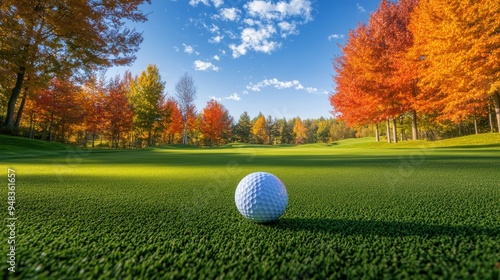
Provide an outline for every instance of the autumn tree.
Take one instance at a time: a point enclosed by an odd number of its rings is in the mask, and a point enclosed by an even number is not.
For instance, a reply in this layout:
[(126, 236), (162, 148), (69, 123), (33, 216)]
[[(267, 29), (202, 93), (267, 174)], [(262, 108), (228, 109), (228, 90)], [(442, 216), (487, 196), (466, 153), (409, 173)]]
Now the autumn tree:
[(484, 112), (489, 98), (493, 98), (497, 118), (498, 128), (500, 132), (500, 70), (498, 66), (500, 62), (500, 6), (497, 0), (460, 1), (454, 2), (441, 0), (433, 1), (421, 0), (416, 8), (409, 27), (414, 37), (414, 45), (407, 56), (409, 60), (414, 61), (419, 74), (419, 86), (423, 89), (423, 93), (419, 96), (419, 107), (423, 111), (437, 115), (439, 120), (450, 120), (458, 123), (470, 115), (476, 115), (478, 111)]
[(295, 122), (293, 128), (293, 133), (295, 136), (295, 143), (298, 144), (303, 144), (307, 142), (307, 128), (306, 126), (298, 116), (295, 120)]
[(161, 130), (162, 110), (162, 106), (164, 87), (164, 83), (161, 78), (158, 68), (154, 65), (148, 65), (145, 71), (143, 71), (139, 77), (137, 77), (131, 81), (130, 90), (130, 100), (134, 114), (134, 126), (139, 135), (146, 134), (147, 144), (149, 147), (154, 145), (153, 137)]
[[(399, 70), (399, 64), (403, 55), (412, 44), (412, 37), (407, 28), (411, 13), (416, 3), (412, 0), (404, 0), (399, 3), (394, 3), (387, 0), (382, 0), (378, 9), (370, 17), (368, 25), (361, 24), (349, 34), (348, 43), (342, 48), (342, 55), (334, 61), (334, 68), (337, 73), (335, 80), (337, 86), (335, 94), (331, 95), (330, 100), (336, 112), (351, 125), (363, 125), (369, 123), (377, 124), (386, 119), (392, 119), (393, 133), (395, 141), (397, 142), (396, 117), (412, 109), (411, 96), (415, 91), (415, 81), (405, 76), (405, 80), (400, 76), (407, 73)], [(413, 114), (414, 118), (414, 137), (416, 140), (416, 114)]]
[(225, 107), (215, 100), (211, 99), (207, 104), (203, 111), (202, 115), (201, 130), (205, 138), (209, 140), (211, 148), (215, 144), (220, 144), (224, 132), (230, 129), (231, 125), (229, 113)]
[(333, 107), (333, 112), (335, 116), (345, 120), (348, 125), (352, 126), (359, 125), (363, 125), (371, 123), (378, 124), (384, 119), (384, 106), (382, 103), (382, 99), (373, 94), (376, 89), (374, 84), (366, 73), (367, 69), (372, 69), (373, 67), (365, 62), (372, 59), (370, 48), (372, 41), (368, 26), (364, 24), (359, 24), (355, 29), (349, 32), (347, 43), (342, 47), (342, 51), (340, 56), (334, 59), (333, 67), (336, 73), (334, 77), (334, 81), (336, 85), (335, 92), (330, 95), (330, 102)]
[[(14, 118), (16, 106), (22, 90), (28, 90), (25, 86), (26, 78), (37, 79), (42, 76), (42, 81), (55, 74), (60, 77), (68, 77), (76, 73), (90, 72), (94, 69), (119, 65), (126, 65), (132, 62), (142, 40), (142, 35), (138, 32), (125, 26), (127, 21), (142, 22), (146, 21), (146, 16), (138, 10), (139, 5), (150, 0), (72, 1), (57, 0), (53, 1), (27, 1), (5, 0), (0, 3), (0, 34), (2, 34), (0, 48), (0, 71), (11, 79), (2, 79), (2, 83), (6, 82), (13, 83), (2, 87), (13, 89), (9, 93), (4, 125), (8, 131), (16, 130)], [(36, 87), (30, 90), (35, 91)], [(22, 114), (21, 110), (18, 115)]]
[(111, 147), (118, 149), (120, 140), (123, 139), (124, 135), (131, 130), (133, 122), (134, 113), (131, 108), (131, 106), (127, 97), (131, 88), (125, 77), (123, 79), (118, 75), (109, 81), (107, 88), (107, 93), (105, 97), (104, 107), (104, 111), (105, 123), (104, 121), (105, 128), (110, 137), (111, 143)]
[(181, 135), (183, 129), (182, 118), (180, 110), (176, 101), (172, 97), (168, 97), (166, 101), (163, 106), (163, 111), (169, 112), (170, 116), (169, 120), (164, 120), (165, 124), (164, 126), (165, 128), (164, 132), (165, 136), (166, 143), (171, 144), (175, 143), (175, 139), (177, 135)]
[(193, 105), (193, 110), (191, 110), (190, 116), (188, 119), (188, 138), (192, 139), (194, 145), (200, 146), (199, 145), (201, 144), (199, 142), (203, 135), (201, 128), (202, 123), (203, 119), (203, 113), (195, 114), (194, 107)]
[(266, 119), (263, 114), (260, 113), (256, 119), (256, 120), (252, 128), (252, 134), (254, 137), (256, 143), (260, 144), (264, 144), (268, 138), (267, 129), (267, 124)]
[(84, 102), (82, 91), (69, 80), (61, 80), (54, 78), (50, 81), (48, 89), (39, 91), (36, 97), (36, 103), (37, 111), (40, 112), (40, 120), (44, 122), (45, 126), (44, 130), (48, 133), (48, 141), (55, 141), (57, 133), (59, 136), (60, 142), (65, 142), (66, 133), (70, 130), (70, 126), (75, 124), (82, 123), (85, 111), (83, 106)]
[(179, 79), (175, 86), (175, 90), (178, 104), (180, 109), (182, 118), (183, 125), (182, 144), (188, 144), (188, 134), (189, 130), (188, 123), (189, 117), (196, 114), (196, 109), (193, 102), (196, 98), (197, 93), (197, 89), (195, 85), (193, 77), (189, 73), (185, 72)]
[[(92, 75), (86, 82), (83, 87), (84, 92), (86, 101), (84, 105), (85, 107), (85, 112), (84, 121), (83, 125), (86, 133), (90, 133), (92, 139), (91, 146), (94, 147), (95, 145), (95, 140), (98, 134), (102, 133), (105, 126), (106, 119), (105, 118), (104, 106), (106, 99), (105, 94), (105, 78), (102, 76)], [(85, 143), (86, 145), (86, 138)]]

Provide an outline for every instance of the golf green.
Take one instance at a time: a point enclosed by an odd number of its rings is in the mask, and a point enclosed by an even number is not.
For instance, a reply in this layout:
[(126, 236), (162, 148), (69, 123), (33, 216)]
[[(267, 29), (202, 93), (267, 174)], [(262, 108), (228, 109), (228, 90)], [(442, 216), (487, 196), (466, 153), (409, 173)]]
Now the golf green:
[[(345, 140), (336, 143), (295, 146), (264, 146), (237, 144), (212, 149), (181, 146), (169, 146), (140, 150), (81, 150), (60, 145), (54, 146), (2, 136), (0, 140), (1, 180), (8, 186), (8, 174), (15, 172), (15, 210), (10, 217), (6, 186), (3, 193), (4, 216), (15, 218), (15, 276), (19, 278), (86, 279), (132, 278), (153, 279), (220, 279), (224, 278), (279, 279), (329, 278), (338, 279), (442, 278), (449, 279), (500, 279), (500, 136), (490, 134), (433, 142), (419, 141), (394, 144), (374, 143), (372, 139)], [(239, 180), (254, 171), (265, 171), (277, 175), (285, 184), (289, 195), (288, 209), (278, 221), (267, 224), (257, 224), (243, 218), (235, 207), (234, 192)], [(1, 236), (4, 241), (0, 273), (4, 279), (8, 274), (10, 246), (7, 241), (13, 230), (4, 225)]]

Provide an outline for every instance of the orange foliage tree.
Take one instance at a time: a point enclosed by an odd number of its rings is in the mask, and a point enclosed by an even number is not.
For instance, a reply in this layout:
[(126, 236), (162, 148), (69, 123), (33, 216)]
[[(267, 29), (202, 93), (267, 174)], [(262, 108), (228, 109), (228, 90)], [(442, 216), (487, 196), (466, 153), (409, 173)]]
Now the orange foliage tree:
[(372, 95), (371, 84), (364, 74), (366, 70), (366, 65), (362, 62), (368, 59), (370, 41), (368, 27), (361, 23), (357, 28), (349, 33), (347, 43), (342, 49), (342, 55), (338, 57), (334, 60), (334, 69), (336, 73), (334, 79), (336, 86), (336, 92), (330, 95), (330, 101), (334, 109), (333, 113), (340, 116), (350, 125), (361, 125), (380, 122), (382, 118), (382, 109), (379, 103), (381, 102)]
[(105, 83), (104, 78), (99, 78), (93, 75), (87, 82), (84, 86), (83, 89), (85, 96), (85, 114), (84, 118), (83, 127), (86, 133), (90, 133), (92, 140), (91, 146), (94, 147), (95, 145), (95, 139), (98, 135), (102, 133), (105, 126), (105, 121), (106, 121), (104, 112), (105, 92)]
[(413, 34), (415, 43), (408, 54), (409, 59), (418, 62), (419, 84), (423, 91), (418, 104), (422, 111), (437, 114), (439, 120), (450, 120), (458, 123), (466, 117), (476, 113), (485, 107), (490, 97), (494, 102), (498, 125), (500, 131), (500, 66), (500, 58), (500, 3), (496, 0), (461, 1), (429, 0), (421, 0), (414, 13), (409, 27)]
[(200, 129), (204, 137), (210, 141), (210, 148), (215, 144), (220, 144), (222, 137), (224, 132), (230, 129), (231, 124), (229, 114), (222, 104), (213, 99), (208, 102), (206, 107), (203, 109), (202, 118)]
[(166, 143), (171, 144), (175, 143), (175, 139), (181, 134), (183, 129), (182, 116), (177, 103), (172, 97), (166, 99), (166, 101), (163, 106), (163, 110), (169, 113), (170, 117), (164, 126), (165, 128), (164, 135), (164, 139)]

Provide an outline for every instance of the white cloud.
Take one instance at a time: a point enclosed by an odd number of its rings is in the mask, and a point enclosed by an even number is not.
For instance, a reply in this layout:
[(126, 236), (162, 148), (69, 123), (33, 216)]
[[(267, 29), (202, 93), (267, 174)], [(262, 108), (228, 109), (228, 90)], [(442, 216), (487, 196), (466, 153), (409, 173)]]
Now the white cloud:
[(257, 30), (253, 27), (249, 27), (242, 30), (240, 38), (241, 38), (241, 44), (237, 46), (231, 43), (230, 48), (233, 52), (232, 56), (236, 58), (246, 54), (248, 49), (250, 49), (258, 52), (269, 53), (280, 47), (280, 44), (274, 41), (268, 40), (276, 33), (276, 29), (271, 25), (268, 25)]
[(261, 23), (258, 21), (254, 20), (250, 18), (246, 18), (245, 20), (244, 18), (244, 23), (250, 26), (251, 26)]
[(195, 62), (194, 60), (194, 66), (195, 70), (200, 71), (210, 71), (208, 70), (218, 71), (219, 69), (220, 68), (216, 66), (210, 62), (205, 62), (200, 60), (196, 60)]
[(224, 98), (224, 99), (229, 100), (240, 101), (241, 99), (241, 98), (237, 93), (233, 93), (233, 94), (229, 96)]
[(274, 11), (275, 10), (274, 5), (270, 2), (258, 0), (255, 0), (244, 5), (250, 15), (253, 16), (269, 19), (275, 18)]
[(200, 3), (202, 3), (208, 6), (209, 5), (209, 1), (207, 0), (190, 0), (189, 3), (189, 4), (193, 6), (197, 6)]
[(308, 87), (304, 89), (309, 93), (314, 93), (318, 92), (318, 89), (316, 88), (311, 87)]
[(220, 60), (220, 57), (217, 55), (216, 55), (212, 58), (218, 61)]
[(180, 51), (178, 47), (177, 46), (173, 46), (173, 49), (177, 52), (179, 52)]
[(328, 40), (331, 41), (331, 40), (344, 38), (344, 35), (342, 34), (332, 34), (328, 36)]
[(220, 10), (220, 14), (223, 20), (234, 21), (238, 19), (240, 11), (239, 9), (235, 8), (225, 8)]
[(229, 37), (229, 38), (234, 40), (239, 38), (239, 36), (231, 31), (232, 30), (226, 30), (225, 32)]
[(204, 27), (212, 33), (219, 34), (219, 32), (220, 28), (217, 25), (213, 24), (211, 25), (213, 26), (208, 26), (204, 24)]
[(282, 37), (285, 38), (290, 35), (293, 35), (298, 33), (296, 30), (296, 25), (295, 23), (291, 23), (284, 21), (280, 22), (279, 21), (278, 25), (281, 31)]
[[(200, 4), (216, 7), (216, 12), (212, 14), (202, 13), (199, 20), (192, 19), (195, 26), (202, 26), (209, 31), (208, 42), (213, 44), (217, 44), (221, 43), (223, 39), (227, 42), (234, 58), (246, 55), (250, 52), (260, 52), (269, 54), (280, 48), (283, 40), (289, 36), (299, 34), (299, 27), (314, 19), (313, 18), (312, 0), (246, 0), (244, 6), (240, 6), (225, 4), (223, 0), (189, 0), (189, 4), (193, 6)], [(205, 23), (204, 18), (214, 21)], [(227, 21), (234, 23), (229, 25)], [(233, 5), (234, 1), (229, 3)]]
[(286, 89), (293, 88), (296, 90), (303, 90), (309, 93), (314, 93), (318, 92), (318, 89), (313, 87), (304, 87), (298, 80), (286, 81), (281, 81), (275, 78), (271, 79), (266, 79), (256, 84), (251, 83), (245, 87), (247, 88), (245, 89), (252, 91), (257, 92), (261, 91), (262, 88), (268, 87), (272, 87), (278, 89)]
[(311, 4), (310, 0), (290, 0), (289, 2), (281, 1), (275, 4), (269, 1), (255, 0), (243, 5), (247, 10), (248, 14), (252, 16), (268, 20), (277, 19), (281, 19), (292, 16), (298, 16), (303, 17), (305, 22), (312, 20), (311, 11), (312, 11)]
[(238, 94), (238, 93), (234, 92), (236, 93), (234, 93), (229, 96), (228, 96), (221, 98), (213, 96), (210, 97), (210, 99), (215, 100), (221, 102), (219, 101), (225, 100), (229, 100), (240, 101), (241, 99), (241, 98)]
[(217, 8), (221, 6), (224, 2), (223, 0), (212, 0), (213, 5)]
[(222, 36), (218, 35), (213, 37), (208, 41), (211, 43), (217, 44), (221, 42), (224, 37), (225, 36)]
[[(208, 0), (190, 0), (189, 3), (189, 4), (193, 6), (197, 6), (200, 3), (202, 3), (207, 6), (210, 6), (210, 1)], [(211, 0), (211, 1), (216, 8), (217, 8), (223, 4), (224, 3), (223, 0)]]
[(367, 12), (366, 11), (365, 8), (358, 3), (356, 3), (356, 7), (358, 11), (358, 12), (363, 13)]
[(184, 46), (184, 52), (189, 54), (193, 54), (194, 53), (199, 54), (195, 51), (194, 47), (193, 47), (189, 45), (187, 45), (183, 43), (182, 45)]

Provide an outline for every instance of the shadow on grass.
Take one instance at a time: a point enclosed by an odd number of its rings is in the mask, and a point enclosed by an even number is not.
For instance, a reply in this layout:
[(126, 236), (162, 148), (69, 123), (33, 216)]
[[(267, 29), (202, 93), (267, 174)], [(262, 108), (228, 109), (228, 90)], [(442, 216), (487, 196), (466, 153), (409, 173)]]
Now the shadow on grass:
[(324, 232), (345, 235), (363, 235), (391, 237), (414, 236), (428, 237), (441, 236), (486, 236), (496, 238), (500, 238), (500, 228), (489, 228), (473, 226), (432, 225), (413, 222), (408, 222), (361, 220), (331, 219), (326, 218), (282, 218), (278, 220), (264, 225), (280, 230), (297, 231)]
[(500, 148), (500, 143), (496, 143), (492, 144), (484, 144), (476, 145), (478, 144), (462, 145), (451, 146), (439, 147), (436, 148), (440, 149), (448, 149), (446, 148), (453, 149), (459, 148), (462, 149), (467, 149), (492, 148)]

